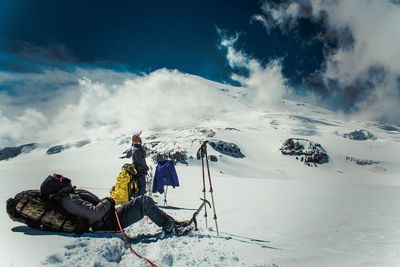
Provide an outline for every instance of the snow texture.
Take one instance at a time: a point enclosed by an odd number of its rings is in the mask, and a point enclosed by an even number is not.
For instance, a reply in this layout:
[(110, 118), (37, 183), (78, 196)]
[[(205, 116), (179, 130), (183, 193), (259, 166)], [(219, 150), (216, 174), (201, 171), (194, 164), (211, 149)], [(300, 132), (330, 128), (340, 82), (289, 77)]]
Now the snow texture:
[[(237, 110), (237, 120), (205, 119), (193, 127), (152, 130), (143, 129), (142, 137), (146, 146), (153, 144), (158, 154), (173, 151), (187, 151), (188, 165), (178, 164), (176, 169), (180, 179), (180, 188), (168, 190), (168, 206), (163, 207), (163, 196), (158, 194), (151, 195), (166, 212), (178, 220), (189, 219), (204, 195), (211, 200), (208, 176), (203, 187), (201, 162), (194, 157), (203, 141), (213, 139), (238, 145), (247, 157), (239, 158), (218, 155), (218, 162), (209, 162), (219, 232), (217, 236), (213, 209), (207, 209), (207, 224), (203, 213), (198, 215), (199, 230), (188, 236), (161, 239), (147, 238), (132, 239), (131, 244), (136, 251), (161, 266), (258, 266), (275, 267), (308, 266), (380, 266), (391, 267), (400, 266), (400, 159), (400, 132), (376, 127), (379, 122), (367, 121), (352, 121), (344, 119), (329, 111), (307, 104), (286, 100), (274, 109), (262, 111)], [(131, 160), (118, 158), (130, 143), (120, 143), (121, 138), (130, 137), (130, 132), (114, 132), (107, 138), (93, 139), (85, 146), (71, 148), (50, 156), (46, 154), (47, 148), (40, 146), (30, 152), (0, 163), (0, 199), (2, 203), (22, 190), (38, 188), (48, 174), (59, 173), (71, 179), (74, 185), (91, 191), (101, 197), (106, 197), (123, 164)], [(89, 233), (81, 235), (54, 233), (36, 230), (12, 221), (4, 210), (0, 214), (0, 266), (148, 266), (148, 264), (131, 253), (118, 233)], [(161, 230), (146, 218), (126, 229), (127, 236), (134, 237), (140, 234), (154, 234)], [(336, 132), (349, 133), (355, 129), (363, 129), (380, 138), (374, 142), (362, 142), (337, 136)], [(313, 169), (297, 162), (295, 157), (315, 155), (321, 155), (324, 151), (329, 153), (329, 161)], [(345, 159), (349, 155), (355, 159), (365, 159), (380, 163), (362, 166)], [(150, 154), (146, 161), (155, 168)], [(64, 140), (54, 140), (54, 144), (65, 144)], [(294, 156), (283, 155), (279, 150), (283, 143), (283, 152)], [(31, 140), (41, 144), (43, 140)], [(239, 130), (224, 130), (232, 127)], [(307, 135), (307, 140), (300, 138)]]

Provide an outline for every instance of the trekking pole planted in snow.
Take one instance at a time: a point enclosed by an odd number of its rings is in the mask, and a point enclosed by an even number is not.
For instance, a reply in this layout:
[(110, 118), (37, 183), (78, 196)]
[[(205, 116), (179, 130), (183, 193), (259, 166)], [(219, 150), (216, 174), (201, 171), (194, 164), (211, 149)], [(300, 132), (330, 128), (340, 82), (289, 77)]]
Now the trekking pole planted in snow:
[(209, 191), (211, 194), (212, 202), (212, 206), (214, 215), (213, 218), (215, 221), (216, 228), (217, 234), (218, 235), (219, 235), (219, 231), (217, 222), (217, 218), (215, 204), (213, 193), (213, 189), (212, 185), (210, 172), (209, 165), (207, 150), (206, 144), (205, 146), (205, 154), (207, 169), (209, 181), (210, 188)]
[[(203, 143), (200, 147), (198, 151), (197, 152), (197, 157), (198, 161), (201, 157), (201, 172), (203, 179), (203, 197), (206, 201), (207, 200), (206, 191), (206, 181), (204, 173), (204, 158), (203, 147), (205, 143)], [(206, 223), (206, 228), (208, 228), (207, 215), (207, 206), (205, 206), (204, 209), (204, 216)]]
[[(201, 157), (202, 167), (202, 172), (203, 184), (203, 188), (202, 193), (203, 191), (203, 197), (205, 201), (206, 199), (206, 193), (205, 180), (204, 163), (204, 158), (203, 147), (205, 143), (203, 143), (199, 149), (197, 153), (197, 158), (199, 161)], [(204, 208), (205, 214), (204, 214), (206, 226), (206, 228), (208, 228), (207, 211), (207, 207), (205, 206)]]
[(215, 203), (213, 194), (213, 190), (210, 172), (208, 158), (207, 149), (207, 145), (208, 141), (204, 141), (199, 150), (197, 154), (197, 158), (199, 159), (199, 155), (201, 157), (202, 161), (203, 184), (204, 200), (205, 198), (205, 184), (204, 165), (204, 156), (206, 162), (208, 177), (209, 183), (209, 187), (210, 187), (209, 191), (211, 195), (212, 203), (212, 207), (214, 215), (213, 218), (215, 222), (216, 227), (217, 235), (219, 235), (219, 231), (218, 227), (216, 211), (215, 207)]
[(164, 199), (164, 206), (167, 206), (167, 194), (168, 186), (165, 186)]

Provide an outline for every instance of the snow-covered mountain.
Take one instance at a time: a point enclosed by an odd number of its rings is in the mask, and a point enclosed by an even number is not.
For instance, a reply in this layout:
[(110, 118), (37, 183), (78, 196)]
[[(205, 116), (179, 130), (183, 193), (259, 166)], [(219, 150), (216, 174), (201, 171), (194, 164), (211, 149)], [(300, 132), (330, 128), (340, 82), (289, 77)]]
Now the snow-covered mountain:
[[(214, 192), (216, 211), (220, 233), (216, 233), (210, 210), (207, 229), (203, 215), (199, 216), (200, 230), (185, 237), (174, 237), (152, 242), (132, 244), (135, 249), (161, 266), (396, 266), (400, 266), (400, 130), (395, 126), (369, 121), (352, 121), (324, 109), (307, 104), (285, 100), (266, 112), (256, 111), (243, 107), (242, 114), (234, 120), (224, 120), (224, 116), (202, 120), (197, 126), (171, 129), (144, 130), (142, 134), (148, 153), (147, 161), (154, 166), (158, 155), (178, 160), (176, 167), (182, 186), (168, 190), (168, 205), (178, 208), (164, 210), (180, 220), (190, 217), (203, 195), (201, 162), (196, 159), (196, 153), (203, 141), (208, 140), (214, 144), (207, 147), (209, 154), (213, 156), (210, 166)], [(123, 163), (131, 161), (122, 154), (129, 148), (129, 133), (122, 132), (111, 137), (65, 143), (52, 143), (35, 140), (35, 148), (0, 162), (0, 175), (2, 182), (0, 198), (3, 203), (10, 197), (25, 189), (37, 188), (47, 175), (55, 172), (71, 178), (74, 184), (92, 191), (102, 197), (106, 197)], [(0, 215), (1, 247), (1, 266), (147, 266), (145, 262), (131, 253), (118, 234), (99, 234), (69, 235), (36, 231), (10, 220), (4, 209)], [(154, 233), (158, 228), (146, 219), (126, 229), (127, 235), (134, 236), (140, 233)], [(321, 162), (310, 161), (305, 159), (317, 151), (326, 153), (327, 159)], [(291, 138), (295, 141), (282, 154), (284, 142)], [(154, 198), (162, 206), (164, 197), (156, 194)], [(362, 134), (367, 138), (358, 138)]]

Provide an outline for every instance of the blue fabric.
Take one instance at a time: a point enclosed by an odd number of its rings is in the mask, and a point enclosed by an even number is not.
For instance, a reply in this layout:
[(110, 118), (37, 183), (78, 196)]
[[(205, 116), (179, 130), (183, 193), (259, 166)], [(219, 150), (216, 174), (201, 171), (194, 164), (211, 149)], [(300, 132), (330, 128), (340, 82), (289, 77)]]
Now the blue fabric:
[(155, 173), (152, 192), (155, 193), (155, 192), (164, 193), (164, 187), (165, 185), (169, 185), (174, 187), (179, 186), (179, 182), (178, 178), (173, 161), (169, 160), (165, 160), (159, 162), (156, 168)]

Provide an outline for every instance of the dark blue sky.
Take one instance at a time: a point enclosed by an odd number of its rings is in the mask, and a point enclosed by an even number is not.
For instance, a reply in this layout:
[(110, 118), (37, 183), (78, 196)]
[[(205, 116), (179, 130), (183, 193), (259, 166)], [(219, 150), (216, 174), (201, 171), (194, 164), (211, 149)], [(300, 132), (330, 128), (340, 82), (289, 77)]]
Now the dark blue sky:
[(323, 59), (322, 52), (322, 44), (311, 38), (319, 29), (307, 21), (300, 22), (300, 27), (284, 34), (278, 29), (268, 33), (259, 22), (251, 22), (251, 16), (261, 13), (261, 2), (248, 0), (220, 1), (168, 1), (156, 0), (152, 1), (104, 0), (89, 1), (75, 0), (64, 1), (46, 0), (2, 0), (0, 6), (0, 69), (11, 71), (35, 71), (39, 67), (55, 66), (64, 67), (74, 64), (105, 67), (115, 69), (126, 69), (136, 72), (148, 72), (162, 67), (175, 68), (181, 71), (198, 75), (217, 81), (231, 82), (229, 78), (232, 71), (227, 64), (224, 51), (218, 50), (219, 39), (217, 28), (223, 29), (229, 34), (240, 33), (237, 47), (266, 64), (272, 59), (279, 58), (283, 59), (283, 72), (292, 84), (298, 85), (315, 70), (320, 68)]

